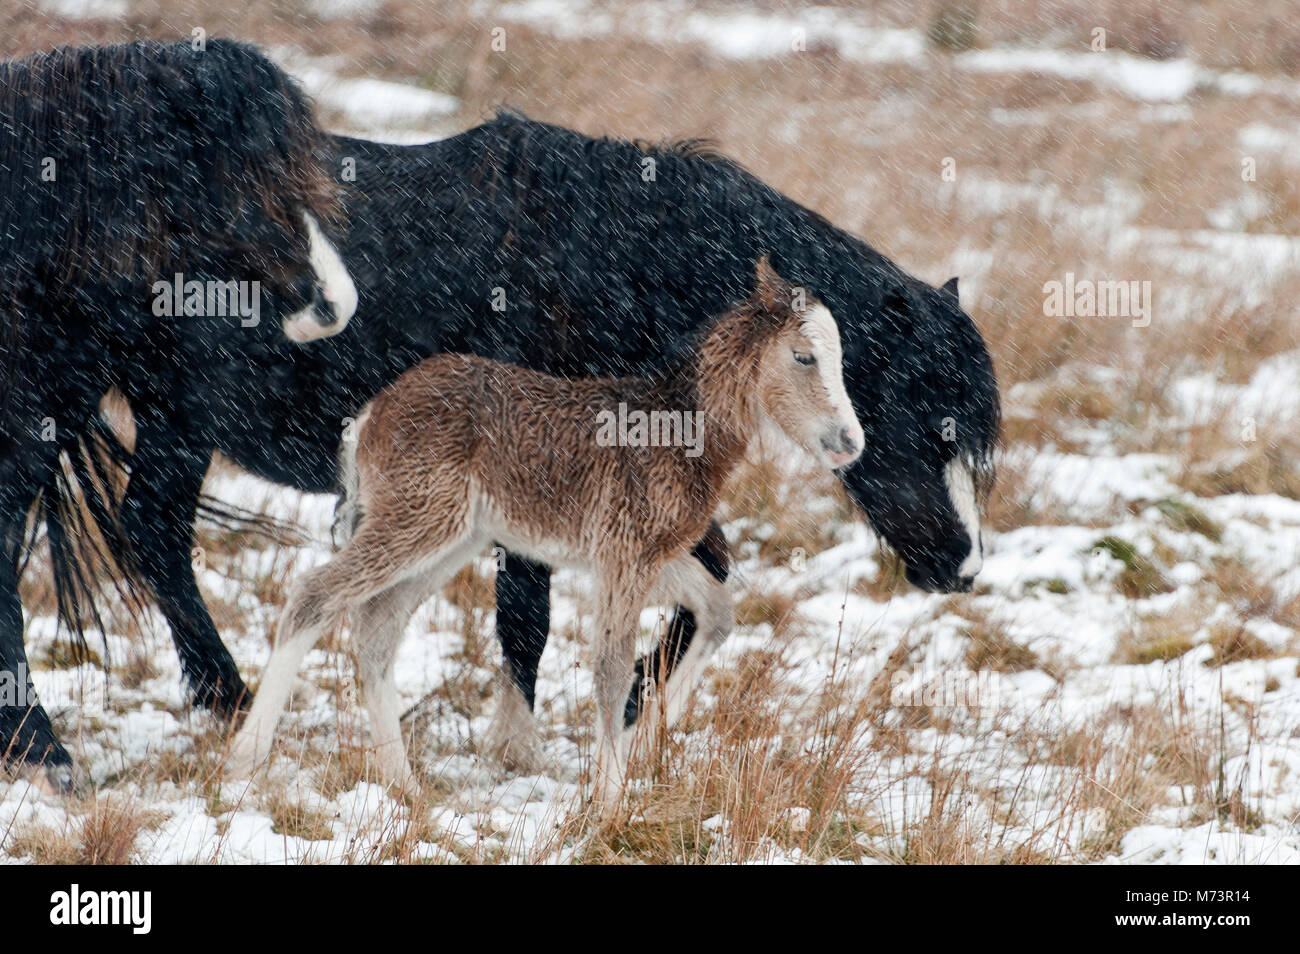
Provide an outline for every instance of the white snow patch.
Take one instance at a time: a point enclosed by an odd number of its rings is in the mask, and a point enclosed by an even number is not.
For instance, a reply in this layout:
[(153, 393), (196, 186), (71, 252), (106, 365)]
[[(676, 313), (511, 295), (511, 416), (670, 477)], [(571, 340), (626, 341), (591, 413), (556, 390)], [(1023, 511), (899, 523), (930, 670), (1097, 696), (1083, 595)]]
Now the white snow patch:
[(46, 14), (65, 19), (81, 21), (96, 20), (121, 19), (127, 16), (129, 9), (128, 0), (39, 0), (40, 9)]

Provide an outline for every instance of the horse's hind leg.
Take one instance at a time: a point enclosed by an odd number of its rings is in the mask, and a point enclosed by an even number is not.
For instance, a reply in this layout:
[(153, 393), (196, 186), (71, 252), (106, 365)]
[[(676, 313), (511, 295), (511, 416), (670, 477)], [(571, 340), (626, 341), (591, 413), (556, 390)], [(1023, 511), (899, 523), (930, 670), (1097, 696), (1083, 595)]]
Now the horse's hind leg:
[[(72, 759), (56, 737), (48, 715), (36, 697), (23, 641), (23, 619), (17, 584), (17, 552), (20, 544), (11, 547), (11, 539), (6, 539), (0, 566), (0, 764), (14, 772), (33, 773), (45, 788), (59, 792), (71, 791), (73, 782)], [(10, 524), (5, 535), (21, 541), (21, 524)]]
[(411, 791), (417, 787), (407, 756), (400, 723), (401, 710), (394, 669), (396, 654), (412, 614), (481, 548), (481, 541), (466, 539), (454, 542), (437, 552), (430, 563), (423, 562), (419, 570), (364, 601), (353, 613), (352, 628), (361, 692), (370, 717), (370, 729), (379, 771), (386, 782)]
[(247, 690), (232, 657), (222, 642), (198, 588), (191, 553), (198, 500), (212, 450), (166, 422), (161, 413), (145, 408), (135, 414), (137, 437), (130, 479), (121, 506), (122, 531), (131, 549), (133, 573), (151, 590), (168, 622), (180, 659), (184, 678), (193, 695), (194, 704), (229, 716), (248, 703)]
[[(250, 775), (269, 755), (276, 723), (286, 704), (302, 660), (328, 628), (340, 622), (344, 612), (419, 576), (427, 587), (436, 587), (465, 561), (454, 562), (469, 547), (468, 502), (458, 512), (446, 514), (442, 525), (420, 527), (400, 502), (391, 502), (387, 513), (368, 513), (357, 533), (332, 561), (311, 571), (293, 586), (281, 616), (276, 644), (248, 718), (236, 738), (227, 762), (227, 774), (237, 776)], [(395, 743), (404, 764), (396, 706), (396, 690), (391, 681), (391, 660), (403, 630), (384, 628), (379, 632), (354, 627), (354, 642), (364, 677), (373, 687), (379, 733), (386, 746)], [(382, 755), (381, 768), (397, 769), (391, 751)], [(385, 528), (387, 523), (406, 527), (407, 533), (388, 533)], [(406, 780), (406, 772), (393, 772), (388, 780), (398, 782)]]
[(281, 615), (275, 645), (263, 674), (259, 691), (244, 723), (234, 741), (226, 761), (226, 774), (235, 777), (247, 777), (263, 764), (269, 755), (277, 722), (289, 699), (295, 679), (304, 658), (328, 629), (339, 622), (350, 603), (369, 594), (356, 591), (356, 557), (346, 548), (332, 562), (311, 571), (293, 586)]
[(416, 786), (407, 757), (400, 724), (400, 709), (394, 671), (394, 660), (408, 621), (414, 612), (434, 591), (426, 582), (418, 577), (405, 580), (370, 598), (353, 613), (352, 624), (361, 692), (370, 716), (370, 728), (378, 769), (385, 780), (412, 791)]
[[(678, 605), (665, 634), (657, 647), (637, 662), (634, 682), (626, 704), (625, 723), (629, 729), (638, 721), (645, 699), (666, 687), (673, 678), (676, 669), (688, 655), (701, 628), (707, 633), (712, 626), (711, 622), (701, 622), (689, 606)], [(691, 557), (704, 568), (715, 583), (726, 584), (730, 573), (730, 555), (725, 538), (719, 525), (713, 521), (703, 538), (692, 548)], [(689, 676), (685, 683), (692, 686), (694, 682)], [(669, 596), (668, 602), (676, 601), (676, 596)], [(706, 649), (710, 655), (716, 646)]]

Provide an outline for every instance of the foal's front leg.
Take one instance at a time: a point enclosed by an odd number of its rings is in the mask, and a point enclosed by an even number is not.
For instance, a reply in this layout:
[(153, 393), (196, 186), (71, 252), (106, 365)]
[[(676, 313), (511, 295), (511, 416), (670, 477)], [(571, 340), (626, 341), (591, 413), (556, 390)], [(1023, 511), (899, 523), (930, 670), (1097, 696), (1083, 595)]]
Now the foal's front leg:
[(593, 798), (602, 813), (608, 815), (617, 808), (625, 782), (631, 735), (624, 727), (624, 707), (633, 679), (636, 642), (636, 624), (648, 592), (647, 579), (653, 579), (653, 573), (629, 574), (607, 575), (599, 587), (594, 648), (595, 654), (594, 676), (597, 712), (596, 755)]

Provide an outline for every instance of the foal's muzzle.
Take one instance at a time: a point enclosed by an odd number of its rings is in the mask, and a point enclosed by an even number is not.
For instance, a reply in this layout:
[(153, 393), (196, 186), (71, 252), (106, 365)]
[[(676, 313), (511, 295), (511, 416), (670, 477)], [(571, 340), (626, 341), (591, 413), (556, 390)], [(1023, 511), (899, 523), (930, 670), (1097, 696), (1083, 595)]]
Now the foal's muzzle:
[(849, 427), (838, 427), (821, 437), (820, 445), (833, 469), (838, 469), (850, 464), (859, 457), (863, 449), (863, 442)]

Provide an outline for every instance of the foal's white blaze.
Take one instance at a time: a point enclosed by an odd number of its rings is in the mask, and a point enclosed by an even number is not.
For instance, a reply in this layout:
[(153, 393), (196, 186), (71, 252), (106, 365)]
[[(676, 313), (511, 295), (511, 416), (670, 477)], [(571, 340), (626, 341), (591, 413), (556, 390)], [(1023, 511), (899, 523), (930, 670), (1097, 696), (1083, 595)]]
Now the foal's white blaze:
[(846, 432), (856, 450), (849, 453), (827, 452), (825, 456), (832, 468), (842, 467), (857, 459), (863, 449), (864, 441), (863, 430), (847, 394), (843, 378), (841, 342), (837, 324), (831, 312), (824, 304), (817, 302), (801, 316), (802, 331), (811, 344), (819, 374), (837, 419), (834, 432), (837, 438), (841, 430)]
[(945, 475), (951, 501), (969, 536), (971, 549), (958, 570), (958, 576), (966, 578), (974, 577), (982, 567), (982, 555), (980, 539), (980, 519), (973, 478), (970, 468), (959, 459), (954, 459), (946, 466)]
[(320, 315), (315, 305), (311, 304), (283, 320), (283, 330), (288, 337), (299, 343), (333, 335), (343, 330), (357, 308), (358, 294), (354, 283), (336, 248), (324, 234), (314, 216), (305, 212), (304, 218), (309, 238), (309, 258), (321, 295), (333, 314)]

